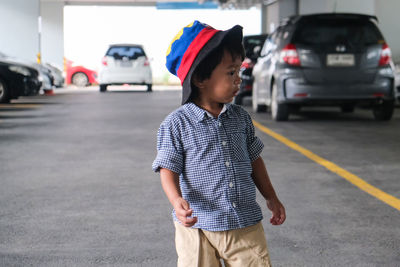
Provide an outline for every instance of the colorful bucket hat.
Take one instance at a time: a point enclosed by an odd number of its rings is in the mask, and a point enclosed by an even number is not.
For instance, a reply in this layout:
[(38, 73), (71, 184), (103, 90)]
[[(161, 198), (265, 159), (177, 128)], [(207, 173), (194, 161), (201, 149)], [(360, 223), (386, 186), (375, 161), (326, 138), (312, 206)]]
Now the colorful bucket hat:
[(171, 73), (175, 75), (181, 80), (182, 88), (182, 104), (184, 104), (188, 101), (192, 91), (191, 82), (192, 74), (198, 65), (210, 52), (216, 48), (227, 35), (232, 35), (236, 41), (242, 42), (242, 26), (237, 25), (230, 29), (225, 31), (217, 30), (206, 24), (196, 21), (184, 27), (175, 37), (172, 41), (167, 51), (166, 66)]

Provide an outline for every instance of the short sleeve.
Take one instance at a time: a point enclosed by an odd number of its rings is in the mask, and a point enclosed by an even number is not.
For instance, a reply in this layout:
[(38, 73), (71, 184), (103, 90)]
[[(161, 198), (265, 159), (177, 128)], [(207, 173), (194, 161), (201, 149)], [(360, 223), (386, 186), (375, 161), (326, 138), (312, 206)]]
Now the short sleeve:
[(251, 162), (255, 161), (260, 155), (264, 147), (264, 145), (260, 139), (256, 136), (255, 135), (255, 129), (250, 116), (246, 111), (245, 118), (246, 126), (247, 142), (247, 146), (249, 155)]
[(174, 125), (173, 120), (165, 120), (161, 125), (158, 132), (157, 137), (157, 155), (152, 165), (153, 171), (158, 172), (161, 168), (165, 168), (170, 170), (176, 173), (181, 174), (183, 169), (183, 153), (182, 144), (180, 139), (179, 132), (176, 125)]

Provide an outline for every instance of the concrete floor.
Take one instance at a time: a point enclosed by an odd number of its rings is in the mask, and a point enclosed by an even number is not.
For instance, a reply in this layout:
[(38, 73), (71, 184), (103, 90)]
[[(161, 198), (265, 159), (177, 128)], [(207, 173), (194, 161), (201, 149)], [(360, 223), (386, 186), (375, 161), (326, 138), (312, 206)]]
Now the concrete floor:
[[(151, 171), (151, 164), (156, 154), (156, 134), (160, 123), (167, 114), (180, 105), (180, 91), (162, 90), (149, 93), (123, 89), (101, 94), (96, 90), (60, 90), (55, 95), (23, 98), (8, 105), (0, 105), (0, 266), (176, 266), (176, 255), (174, 247), (174, 231), (170, 214), (171, 208), (161, 188), (158, 175)], [(398, 210), (359, 189), (340, 177), (257, 129), (257, 134), (265, 144), (263, 156), (275, 188), (287, 210), (287, 220), (283, 226), (272, 226), (268, 224), (269, 212), (260, 197), (259, 201), (265, 214), (264, 224), (273, 266), (400, 266), (400, 214)], [(251, 106), (245, 105), (255, 120), (320, 156), (336, 164), (396, 198), (400, 199), (400, 111), (396, 110), (394, 118), (388, 122), (375, 122), (370, 111), (358, 109), (352, 114), (341, 114), (338, 109), (307, 109), (293, 116), (289, 122), (275, 123), (267, 113), (251, 113)]]

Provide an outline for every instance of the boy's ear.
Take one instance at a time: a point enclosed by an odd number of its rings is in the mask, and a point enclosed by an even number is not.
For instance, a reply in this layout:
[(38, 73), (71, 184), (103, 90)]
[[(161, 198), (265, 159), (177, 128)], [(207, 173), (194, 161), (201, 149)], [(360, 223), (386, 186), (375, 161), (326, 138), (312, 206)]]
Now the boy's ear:
[(204, 87), (204, 85), (203, 81), (200, 80), (197, 75), (194, 75), (192, 79), (193, 84), (198, 88), (200, 89)]

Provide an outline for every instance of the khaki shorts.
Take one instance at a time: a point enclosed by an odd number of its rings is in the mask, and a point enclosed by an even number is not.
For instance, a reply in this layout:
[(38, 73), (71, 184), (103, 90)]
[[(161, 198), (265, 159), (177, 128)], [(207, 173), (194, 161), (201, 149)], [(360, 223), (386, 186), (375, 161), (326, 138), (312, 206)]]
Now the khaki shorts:
[(214, 267), (222, 266), (221, 259), (226, 267), (254, 267), (260, 267), (271, 266), (264, 231), (261, 222), (249, 227), (233, 230), (212, 232), (199, 229), (189, 228), (183, 226), (175, 221), (176, 234), (175, 238), (177, 254), (178, 254), (178, 267)]

